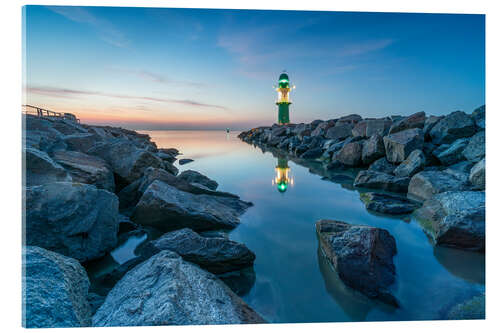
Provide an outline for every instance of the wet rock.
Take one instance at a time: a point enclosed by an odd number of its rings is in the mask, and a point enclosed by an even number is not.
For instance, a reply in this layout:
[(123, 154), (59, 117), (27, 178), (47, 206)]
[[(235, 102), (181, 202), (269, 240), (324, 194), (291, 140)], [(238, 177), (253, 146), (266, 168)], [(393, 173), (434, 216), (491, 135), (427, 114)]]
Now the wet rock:
[(193, 170), (185, 170), (177, 177), (184, 180), (193, 185), (201, 185), (213, 191), (217, 190), (218, 184), (217, 182), (198, 172)]
[(97, 156), (105, 160), (111, 167), (114, 172), (129, 183), (133, 182), (141, 177), (144, 170), (149, 167), (164, 168), (164, 164), (162, 160), (154, 154), (146, 150), (137, 148), (131, 141), (124, 139), (115, 139), (115, 140), (103, 143), (99, 143), (88, 151), (88, 154)]
[(436, 194), (448, 191), (462, 191), (468, 188), (465, 180), (453, 174), (443, 171), (423, 171), (414, 175), (411, 179), (408, 188), (408, 196), (413, 199), (421, 201), (429, 199)]
[(348, 286), (361, 292), (367, 296), (398, 307), (398, 301), (391, 293), (389, 288), (395, 281), (395, 268), (392, 257), (397, 253), (395, 239), (386, 230), (363, 225), (351, 225), (344, 222), (329, 220), (321, 220), (316, 223), (316, 230), (322, 250), (337, 272), (341, 280)]
[(247, 295), (252, 289), (255, 284), (256, 280), (256, 275), (253, 266), (238, 270), (216, 275), (222, 281), (236, 294), (241, 297)]
[(471, 117), (466, 114), (462, 111), (456, 111), (442, 118), (430, 131), (429, 134), (431, 138), (433, 143), (440, 145), (441, 144), (450, 144), (456, 140), (461, 138), (465, 138), (474, 135), (475, 131), (475, 126), (474, 122)]
[(474, 297), (471, 299), (457, 305), (450, 309), (449, 313), (447, 314), (446, 319), (451, 320), (464, 320), (485, 319), (485, 293)]
[(373, 211), (380, 213), (387, 214), (394, 214), (394, 215), (411, 213), (413, 211), (418, 208), (417, 204), (405, 198), (395, 196), (391, 195), (371, 192), (360, 193), (360, 198), (364, 203), (367, 209)]
[(135, 208), (131, 217), (133, 221), (142, 225), (151, 226), (164, 231), (168, 231), (186, 227), (198, 231), (214, 229), (231, 229), (239, 224), (239, 217), (251, 204), (235, 198), (217, 196), (202, 194), (197, 195), (182, 191), (170, 185), (159, 180), (155, 180), (145, 191)]
[(25, 166), (26, 186), (31, 186), (40, 185), (53, 182), (62, 181), (71, 181), (72, 179), (69, 173), (60, 165), (52, 159), (44, 152), (34, 148), (27, 148), (23, 151), (26, 163)]
[(379, 189), (394, 192), (406, 193), (407, 191), (410, 178), (406, 177), (397, 177), (381, 172), (365, 170), (359, 172), (354, 182), (354, 187), (360, 187), (374, 189)]
[(423, 147), (424, 140), (422, 130), (417, 128), (404, 130), (387, 136), (383, 138), (384, 142), (387, 160), (392, 163), (399, 163), (404, 161), (413, 150), (420, 149), (420, 151)]
[(79, 183), (92, 184), (101, 189), (104, 189), (110, 192), (114, 192), (115, 188), (114, 178), (109, 166), (103, 159), (75, 151), (57, 151), (53, 153), (53, 158), (57, 163), (65, 168), (71, 175), (73, 181)]
[(474, 165), (470, 171), (469, 182), (473, 185), (474, 189), (484, 190), (485, 188), (485, 181), (486, 183), (485, 174), (485, 160), (483, 157), (483, 159)]
[(179, 165), (183, 165), (194, 161), (193, 159), (185, 158), (183, 159), (179, 159)]
[(463, 156), (468, 160), (473, 162), (477, 162), (481, 160), (485, 155), (485, 131), (480, 131), (472, 137), (463, 151)]
[(344, 145), (336, 155), (337, 160), (344, 165), (353, 167), (361, 165), (362, 159), (362, 155), (363, 145), (359, 142), (351, 142)]
[(411, 152), (409, 156), (397, 167), (394, 170), (394, 175), (398, 177), (410, 177), (422, 170), (423, 170), (426, 164), (426, 159), (424, 153), (418, 149)]
[(23, 327), (30, 328), (71, 327), (91, 326), (91, 309), (87, 299), (89, 285), (89, 281), (86, 273), (82, 266), (74, 259), (34, 246), (25, 246), (23, 252)]
[(425, 112), (421, 111), (423, 112), (418, 112), (407, 117), (405, 117), (395, 122), (394, 123), (391, 127), (389, 131), (390, 134), (396, 133), (405, 130), (413, 128), (418, 128), (422, 129), (426, 120), (426, 116)]
[(300, 158), (307, 159), (315, 159), (321, 157), (321, 156), (323, 153), (323, 149), (320, 147), (314, 147), (316, 148), (312, 148), (306, 151), (300, 155)]
[(394, 171), (396, 167), (396, 165), (392, 164), (386, 160), (385, 156), (378, 159), (369, 166), (368, 171), (372, 171), (381, 172), (389, 174), (393, 174)]
[(26, 189), (26, 224), (25, 228), (26, 244), (38, 246), (83, 261), (99, 258), (115, 247), (117, 241), (118, 223), (118, 200), (115, 195), (107, 191), (99, 189), (92, 185), (62, 182), (57, 182), (44, 185), (30, 187)]
[(438, 245), (463, 249), (483, 252), (485, 248), (485, 196), (484, 192), (474, 191), (450, 191), (437, 194), (425, 201), (422, 207), (415, 211), (416, 216), (426, 232), (434, 241)]
[(443, 151), (438, 150), (434, 155), (439, 159), (442, 165), (450, 165), (455, 164), (464, 159), (463, 151), (467, 146), (470, 140), (466, 138), (455, 140), (450, 146), (442, 145), (446, 147)]
[(475, 123), (478, 128), (485, 129), (485, 105), (479, 107), (472, 112), (471, 116)]
[(378, 159), (385, 156), (385, 149), (383, 140), (381, 136), (377, 134), (373, 134), (369, 139), (364, 142), (362, 150), (362, 160), (363, 164), (368, 165), (372, 163)]
[(337, 124), (336, 126), (332, 127), (329, 128), (326, 132), (324, 136), (328, 139), (337, 140), (342, 140), (352, 135), (352, 125), (348, 124), (343, 124), (339, 125)]
[(107, 296), (105, 301), (93, 317), (93, 326), (146, 326), (169, 325), (220, 324), (260, 323), (265, 321), (222, 282), (213, 275), (186, 261), (173, 252), (166, 250), (157, 254), (128, 272), (114, 287)]
[(185, 260), (196, 264), (202, 268), (215, 274), (219, 274), (237, 270), (253, 265), (256, 255), (243, 244), (232, 241), (224, 237), (203, 237), (190, 229), (186, 228), (174, 231), (165, 234), (158, 239), (150, 242), (148, 245), (154, 249), (156, 253), (166, 249), (177, 253)]

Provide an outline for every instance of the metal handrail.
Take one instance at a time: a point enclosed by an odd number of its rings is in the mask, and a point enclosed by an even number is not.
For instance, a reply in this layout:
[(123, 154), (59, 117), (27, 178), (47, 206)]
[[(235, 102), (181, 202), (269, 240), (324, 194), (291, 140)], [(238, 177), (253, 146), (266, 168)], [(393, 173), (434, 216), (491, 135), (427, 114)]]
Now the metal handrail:
[[(22, 106), (22, 111), (24, 114), (28, 114), (33, 115), (40, 117), (53, 118), (58, 118), (70, 120), (75, 121), (78, 123), (80, 123), (79, 119), (75, 117), (68, 117), (68, 114), (54, 111), (35, 106), (25, 104), (23, 105)], [(70, 114), (73, 116), (75, 115)]]

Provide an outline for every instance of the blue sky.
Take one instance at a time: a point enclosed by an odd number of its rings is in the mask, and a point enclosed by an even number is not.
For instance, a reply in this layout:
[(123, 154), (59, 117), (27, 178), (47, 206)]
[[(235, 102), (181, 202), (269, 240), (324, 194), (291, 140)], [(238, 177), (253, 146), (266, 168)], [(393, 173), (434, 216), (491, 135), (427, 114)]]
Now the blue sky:
[(445, 114), (458, 109), (470, 112), (485, 102), (485, 33), (484, 15), (325, 12), (185, 9), (106, 7), (66, 7), (26, 6), (25, 10), (26, 102), (58, 111), (74, 112), (86, 123), (118, 125), (136, 129), (204, 128), (229, 128), (239, 129), (275, 123), (277, 117), (276, 96), (273, 86), (282, 70), (286, 69), (296, 89), (292, 93), (291, 122), (307, 122), (317, 119), (328, 119), (355, 112), (365, 117), (380, 117), (393, 114), (407, 115), (422, 110), (435, 115)]

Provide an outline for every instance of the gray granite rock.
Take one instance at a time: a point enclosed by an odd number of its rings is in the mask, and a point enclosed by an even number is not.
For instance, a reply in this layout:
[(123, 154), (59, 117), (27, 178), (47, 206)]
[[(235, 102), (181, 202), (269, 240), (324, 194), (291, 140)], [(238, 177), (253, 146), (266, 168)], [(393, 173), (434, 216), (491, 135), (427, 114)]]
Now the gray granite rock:
[(485, 193), (478, 191), (449, 191), (434, 195), (429, 199), (424, 202), (423, 206), (415, 212), (416, 216), (425, 230), (437, 245), (452, 247), (468, 250), (477, 251), (484, 251), (485, 247)]
[(383, 139), (379, 134), (373, 134), (369, 139), (364, 142), (362, 152), (362, 161), (364, 165), (368, 165), (372, 163), (378, 159), (385, 156), (385, 149)]
[(126, 274), (114, 287), (107, 296), (105, 301), (93, 317), (93, 326), (147, 326), (170, 325), (191, 325), (261, 323), (265, 321), (252, 309), (223, 283), (213, 275), (186, 261), (172, 251), (164, 250), (137, 266)]
[(469, 181), (473, 186), (475, 189), (484, 190), (486, 185), (485, 170), (485, 160), (483, 157), (483, 159), (475, 164), (470, 171)]
[(168, 231), (185, 227), (198, 231), (214, 229), (231, 229), (235, 227), (239, 224), (239, 217), (251, 204), (232, 197), (224, 197), (202, 194), (197, 195), (179, 190), (175, 187), (163, 182), (159, 180), (155, 180), (147, 188), (134, 209), (131, 219), (135, 222), (140, 224), (157, 228), (164, 231)]
[(399, 307), (397, 299), (391, 294), (390, 287), (395, 281), (396, 275), (393, 257), (397, 252), (395, 239), (387, 230), (363, 225), (351, 225), (344, 222), (329, 220), (321, 220), (316, 223), (316, 230), (322, 250), (337, 272), (341, 280), (348, 286), (359, 291), (370, 298), (374, 298), (394, 306)]
[(473, 162), (477, 162), (481, 160), (485, 155), (485, 131), (480, 131), (472, 137), (463, 151), (463, 156), (468, 160)]
[(387, 160), (393, 163), (399, 163), (405, 160), (412, 151), (418, 149), (423, 149), (424, 139), (422, 131), (423, 130), (416, 128), (401, 131), (384, 137), (384, 142)]
[(193, 185), (201, 185), (213, 191), (217, 190), (218, 184), (217, 182), (198, 172), (193, 170), (185, 170), (177, 177), (184, 180)]
[(354, 186), (358, 187), (384, 190), (394, 192), (406, 193), (408, 189), (408, 185), (411, 179), (407, 177), (398, 177), (382, 172), (365, 170), (359, 172), (354, 182)]
[(458, 176), (444, 171), (423, 171), (414, 175), (411, 179), (408, 188), (408, 196), (413, 199), (421, 201), (429, 199), (436, 194), (448, 191), (462, 191), (467, 189), (467, 184), (465, 180)]
[(82, 266), (74, 259), (34, 246), (25, 246), (23, 252), (23, 326), (27, 328), (81, 327), (91, 325), (91, 308), (87, 299), (89, 286), (90, 284), (86, 273)]
[(99, 258), (115, 247), (117, 241), (118, 223), (118, 198), (114, 194), (91, 185), (77, 183), (57, 182), (44, 185), (30, 187), (26, 189), (26, 222), (25, 226), (26, 244), (37, 246), (83, 261)]
[(28, 147), (23, 151), (25, 160), (25, 172), (26, 186), (32, 186), (45, 184), (60, 181), (71, 181), (72, 179), (71, 175), (59, 164), (52, 159), (44, 152), (37, 149)]
[(423, 152), (417, 149), (411, 152), (409, 156), (397, 167), (394, 170), (394, 175), (398, 177), (411, 177), (418, 172), (424, 169), (426, 162), (426, 158)]
[(476, 127), (473, 119), (462, 111), (456, 111), (448, 115), (447, 115), (436, 124), (432, 128), (429, 133), (433, 143), (440, 145), (441, 144), (450, 144), (456, 140), (461, 138), (465, 138), (474, 135)]

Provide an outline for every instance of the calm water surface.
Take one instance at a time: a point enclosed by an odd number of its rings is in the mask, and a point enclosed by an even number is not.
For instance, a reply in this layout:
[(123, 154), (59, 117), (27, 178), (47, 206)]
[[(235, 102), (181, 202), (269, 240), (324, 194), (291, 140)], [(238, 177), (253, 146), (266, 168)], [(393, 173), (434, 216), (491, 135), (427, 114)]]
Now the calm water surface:
[[(397, 218), (370, 214), (359, 199), (359, 192), (347, 181), (338, 181), (344, 184), (322, 179), (320, 175), (311, 173), (308, 168), (274, 156), (239, 140), (236, 132), (228, 134), (222, 131), (142, 131), (149, 134), (160, 148), (176, 147), (184, 154), (179, 158), (193, 158), (194, 162), (181, 166), (176, 163), (180, 170), (194, 169), (219, 182), (219, 190), (236, 193), (244, 200), (254, 202), (253, 206), (241, 218), (241, 224), (230, 233), (230, 238), (246, 244), (256, 255), (254, 270), (256, 275), (255, 283), (243, 299), (267, 319), (272, 322), (304, 322), (438, 319), (442, 317), (452, 305), (484, 291), (484, 255), (468, 252), (432, 246), (418, 222), (410, 217)], [(396, 239), (398, 254), (394, 257), (397, 275), (394, 293), (401, 303), (401, 308), (397, 309), (371, 300), (344, 286), (319, 250), (314, 225), (318, 219), (335, 219), (354, 224), (365, 224), (387, 229)], [(115, 256), (122, 257), (127, 251), (122, 248)], [(288, 172), (288, 185), (281, 182)], [(136, 245), (138, 241), (134, 239), (131, 243)]]

